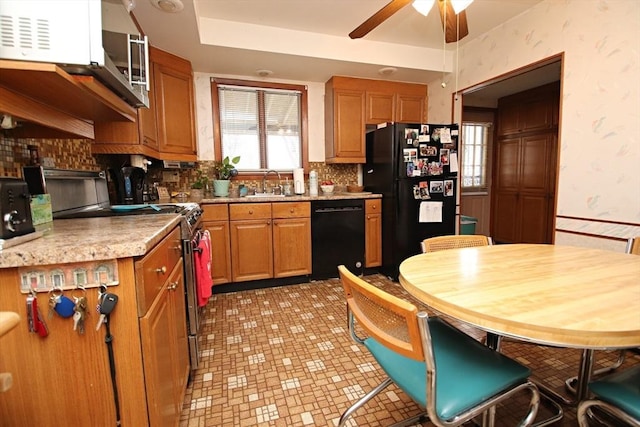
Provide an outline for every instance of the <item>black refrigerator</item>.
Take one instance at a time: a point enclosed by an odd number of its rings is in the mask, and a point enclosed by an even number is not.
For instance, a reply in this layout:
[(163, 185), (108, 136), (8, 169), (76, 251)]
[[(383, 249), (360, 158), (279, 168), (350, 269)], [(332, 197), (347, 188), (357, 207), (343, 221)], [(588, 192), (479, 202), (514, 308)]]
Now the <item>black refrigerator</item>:
[(366, 134), (366, 164), (363, 170), (363, 183), (366, 190), (382, 194), (382, 255), (383, 263), (380, 272), (397, 281), (399, 264), (405, 259), (421, 252), (420, 242), (427, 237), (455, 234), (457, 189), (458, 142), (459, 130), (457, 124), (413, 124), (387, 123)]

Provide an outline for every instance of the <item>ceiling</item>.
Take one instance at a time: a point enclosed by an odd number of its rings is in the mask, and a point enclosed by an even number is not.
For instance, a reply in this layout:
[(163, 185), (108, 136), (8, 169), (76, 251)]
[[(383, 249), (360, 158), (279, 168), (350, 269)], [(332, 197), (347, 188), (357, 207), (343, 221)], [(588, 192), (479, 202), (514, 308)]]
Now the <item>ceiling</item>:
[[(443, 30), (436, 5), (426, 18), (408, 4), (362, 39), (350, 40), (349, 33), (386, 4), (389, 0), (182, 0), (185, 9), (176, 13), (166, 13), (152, 6), (151, 0), (137, 0), (133, 13), (154, 46), (186, 58), (192, 62), (194, 71), (222, 75), (258, 76), (258, 70), (268, 70), (270, 79), (324, 82), (334, 75), (338, 75), (426, 83), (438, 78), (444, 69), (451, 71), (456, 44), (452, 43), (445, 46), (448, 56), (443, 55)], [(469, 35), (459, 42), (460, 46), (532, 7), (543, 0), (475, 0), (466, 10)], [(386, 67), (396, 68), (395, 73), (381, 76), (379, 70)]]

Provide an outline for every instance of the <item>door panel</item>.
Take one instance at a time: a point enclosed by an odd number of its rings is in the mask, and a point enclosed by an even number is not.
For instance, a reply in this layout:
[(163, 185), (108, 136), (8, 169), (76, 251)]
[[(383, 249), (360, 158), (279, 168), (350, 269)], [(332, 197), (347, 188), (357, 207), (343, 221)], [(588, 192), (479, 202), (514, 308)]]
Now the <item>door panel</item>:
[(494, 202), (494, 206), (492, 212), (493, 225), (492, 230), (493, 237), (496, 242), (505, 243), (511, 243), (518, 242), (519, 237), (518, 232), (518, 193), (514, 193), (500, 192), (495, 195)]
[(546, 195), (532, 195), (526, 194), (520, 197), (521, 207), (521, 228), (519, 243), (535, 243), (539, 244), (546, 243), (550, 243), (551, 237), (547, 231), (549, 228), (549, 200)]
[(496, 149), (496, 187), (498, 191), (507, 190), (517, 191), (519, 185), (520, 139), (505, 139), (498, 142)]
[(533, 136), (522, 138), (522, 151), (521, 168), (522, 172), (521, 176), (520, 189), (524, 191), (536, 191), (545, 194), (548, 192), (549, 171), (550, 161), (550, 137), (547, 133), (546, 135)]

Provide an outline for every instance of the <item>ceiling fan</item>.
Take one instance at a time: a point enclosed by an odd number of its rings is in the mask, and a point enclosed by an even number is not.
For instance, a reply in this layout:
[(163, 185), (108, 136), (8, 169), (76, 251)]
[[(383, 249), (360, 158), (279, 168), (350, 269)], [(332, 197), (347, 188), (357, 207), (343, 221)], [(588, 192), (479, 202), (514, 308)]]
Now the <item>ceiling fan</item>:
[(441, 18), (445, 32), (445, 41), (449, 43), (458, 41), (468, 35), (468, 30), (465, 9), (473, 0), (391, 0), (390, 2), (364, 22), (349, 34), (350, 38), (355, 39), (363, 37), (402, 8), (410, 3), (414, 2), (414, 7), (422, 14), (426, 16), (431, 8), (434, 1), (437, 2)]

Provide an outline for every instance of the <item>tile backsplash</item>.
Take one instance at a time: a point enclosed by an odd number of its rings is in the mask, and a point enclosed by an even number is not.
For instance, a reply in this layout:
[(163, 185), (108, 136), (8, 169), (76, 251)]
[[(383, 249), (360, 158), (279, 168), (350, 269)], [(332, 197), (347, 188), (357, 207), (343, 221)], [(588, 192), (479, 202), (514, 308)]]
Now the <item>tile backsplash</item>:
[[(37, 147), (40, 162), (47, 160), (57, 169), (88, 170), (94, 171), (107, 169), (115, 164), (124, 165), (128, 156), (118, 155), (91, 155), (91, 141), (84, 139), (43, 139), (15, 138), (0, 131), (0, 176), (22, 177), (22, 167), (31, 164), (29, 145)], [(320, 162), (311, 162), (308, 170), (317, 170), (319, 182), (323, 180), (332, 180), (338, 188), (357, 183), (357, 166), (353, 164), (327, 164)], [(191, 183), (195, 181), (196, 169), (179, 169), (179, 182), (163, 182), (163, 173), (164, 169), (152, 166), (148, 170), (147, 179), (148, 183), (158, 182), (162, 186), (166, 187), (170, 192), (189, 191)], [(243, 184), (247, 186), (258, 187), (261, 183), (255, 180), (244, 180), (240, 177), (233, 179), (232, 186)], [(197, 167), (204, 170), (208, 177), (214, 176), (211, 172), (212, 162), (208, 161), (197, 162)]]

